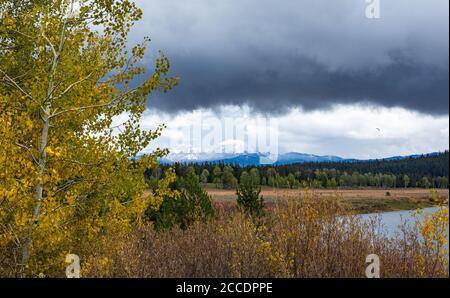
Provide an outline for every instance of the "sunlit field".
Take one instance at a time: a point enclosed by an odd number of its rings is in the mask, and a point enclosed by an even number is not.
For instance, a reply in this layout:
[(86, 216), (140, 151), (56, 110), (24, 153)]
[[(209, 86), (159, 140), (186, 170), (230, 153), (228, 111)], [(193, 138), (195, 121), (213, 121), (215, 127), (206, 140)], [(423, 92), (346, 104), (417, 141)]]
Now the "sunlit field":
[[(358, 213), (368, 213), (389, 211), (408, 210), (430, 207), (436, 204), (432, 199), (432, 191), (428, 189), (418, 188), (398, 189), (381, 189), (377, 188), (365, 189), (279, 189), (266, 186), (263, 186), (261, 193), (268, 207), (273, 206), (275, 202), (286, 199), (290, 199), (294, 200), (302, 196), (307, 192), (313, 192), (316, 198), (337, 198), (346, 203), (350, 209)], [(235, 204), (236, 190), (218, 189), (210, 184), (205, 187), (215, 203), (232, 208)], [(440, 189), (435, 191), (440, 198), (449, 196), (449, 189)]]

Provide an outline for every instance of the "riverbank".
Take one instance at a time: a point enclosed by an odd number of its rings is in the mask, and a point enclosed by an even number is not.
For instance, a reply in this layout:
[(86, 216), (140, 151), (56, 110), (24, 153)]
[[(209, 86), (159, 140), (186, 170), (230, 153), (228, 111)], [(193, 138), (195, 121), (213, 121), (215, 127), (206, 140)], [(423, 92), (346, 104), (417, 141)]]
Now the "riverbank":
[[(366, 277), (366, 260), (368, 255), (378, 255), (381, 263), (380, 276), (386, 278), (448, 277), (448, 255), (443, 250), (442, 226), (449, 223), (442, 217), (436, 218), (423, 224), (423, 229), (417, 229), (407, 226), (402, 227), (402, 236), (395, 233), (380, 233), (385, 223), (384, 221), (368, 220), (358, 216), (342, 216), (347, 213), (335, 199), (317, 199), (310, 194), (300, 200), (290, 200), (267, 212), (264, 217), (254, 218), (236, 210), (229, 212), (217, 211), (216, 217), (205, 222), (197, 222), (185, 229), (178, 228), (156, 231), (151, 223), (123, 235), (104, 236), (103, 247), (96, 248), (90, 257), (90, 265), (81, 273), (86, 277), (125, 277), (158, 278), (162, 277), (179, 278), (307, 278), (361, 278)], [(437, 233), (421, 233), (436, 227)], [(431, 250), (422, 239), (435, 245)], [(390, 226), (396, 227), (398, 223), (393, 221)]]

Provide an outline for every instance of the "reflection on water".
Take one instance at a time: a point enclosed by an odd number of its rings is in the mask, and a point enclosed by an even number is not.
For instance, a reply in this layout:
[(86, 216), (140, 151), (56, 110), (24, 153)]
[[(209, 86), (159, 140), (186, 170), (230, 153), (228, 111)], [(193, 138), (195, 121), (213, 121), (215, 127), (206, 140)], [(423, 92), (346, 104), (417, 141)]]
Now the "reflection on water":
[[(416, 219), (414, 215), (415, 210), (408, 211), (404, 211), (390, 212), (381, 213), (365, 214), (360, 217), (365, 221), (367, 221), (375, 216), (380, 217), (381, 223), (383, 226), (383, 231), (386, 232), (388, 236), (393, 236), (400, 231), (399, 226), (405, 223), (412, 226), (416, 225)], [(437, 209), (435, 206), (431, 208), (425, 208), (423, 212), (431, 213), (435, 213)]]

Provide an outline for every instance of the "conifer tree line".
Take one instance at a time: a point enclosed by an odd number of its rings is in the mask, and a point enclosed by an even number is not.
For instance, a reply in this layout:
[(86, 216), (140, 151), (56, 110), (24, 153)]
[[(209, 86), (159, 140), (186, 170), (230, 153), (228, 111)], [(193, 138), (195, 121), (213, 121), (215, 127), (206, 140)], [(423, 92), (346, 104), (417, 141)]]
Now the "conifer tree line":
[[(190, 164), (176, 163), (170, 166), (174, 168), (177, 176), (183, 177), (188, 172), (194, 172), (202, 184), (213, 184), (216, 188), (233, 189), (239, 184), (248, 181), (255, 185), (262, 185), (281, 188), (357, 188), (364, 187), (387, 188), (448, 188), (448, 151), (442, 153), (398, 160), (377, 160), (362, 162), (333, 162), (259, 166), (255, 167), (243, 166), (221, 163), (194, 163)], [(155, 183), (159, 178), (168, 165), (161, 165), (158, 169), (147, 171), (146, 176), (150, 184)]]

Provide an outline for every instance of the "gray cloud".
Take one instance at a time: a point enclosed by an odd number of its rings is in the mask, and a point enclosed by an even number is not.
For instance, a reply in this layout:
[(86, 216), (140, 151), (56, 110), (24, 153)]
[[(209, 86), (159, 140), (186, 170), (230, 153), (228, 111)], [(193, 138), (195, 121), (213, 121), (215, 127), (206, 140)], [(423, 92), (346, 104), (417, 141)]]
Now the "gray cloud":
[(136, 41), (145, 35), (150, 35), (153, 41), (151, 53), (147, 56), (149, 65), (157, 49), (161, 50), (171, 59), (173, 74), (181, 77), (181, 85), (167, 94), (153, 96), (150, 102), (151, 107), (171, 112), (207, 107), (214, 107), (226, 104), (247, 105), (264, 112), (281, 112), (296, 105), (308, 109), (324, 109), (336, 103), (348, 103), (369, 102), (388, 107), (397, 106), (433, 114), (448, 114), (449, 81), (448, 40), (448, 0), (381, 0), (381, 20), (367, 20), (364, 14), (365, 0), (317, 0), (313, 1), (287, 0), (282, 1), (256, 0), (227, 1), (197, 0), (187, 1), (177, 0), (147, 0), (138, 2), (144, 10), (144, 20), (138, 24), (131, 41)]

